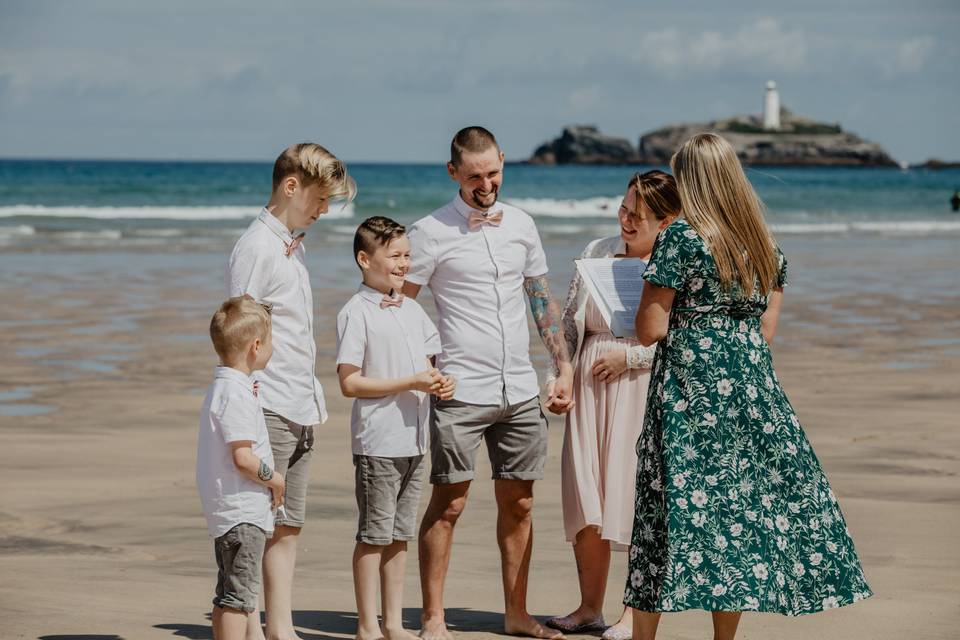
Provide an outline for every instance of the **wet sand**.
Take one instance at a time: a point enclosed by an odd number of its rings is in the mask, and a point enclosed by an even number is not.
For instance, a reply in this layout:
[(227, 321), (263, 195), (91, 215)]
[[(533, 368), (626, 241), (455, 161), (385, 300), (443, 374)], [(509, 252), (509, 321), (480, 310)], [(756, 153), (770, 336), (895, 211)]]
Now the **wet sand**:
[[(0, 636), (7, 638), (211, 638), (208, 617), (216, 570), (194, 486), (197, 415), (215, 360), (205, 334), (209, 317), (221, 297), (223, 259), (221, 254), (0, 254), (0, 277), (5, 295), (0, 321), (5, 366), (0, 371), (0, 446), (4, 462), (0, 516)], [(955, 542), (960, 523), (960, 406), (960, 293), (938, 281), (955, 282), (956, 241), (863, 242), (847, 237), (829, 245), (794, 238), (783, 245), (791, 261), (791, 281), (775, 352), (776, 368), (839, 498), (876, 597), (851, 607), (798, 619), (762, 614), (744, 615), (740, 638), (954, 638), (960, 619), (960, 549)], [(317, 435), (308, 524), (302, 536), (295, 596), (295, 622), (303, 639), (352, 637), (355, 621), (350, 569), (355, 520), (348, 420), (350, 403), (339, 395), (333, 372), (333, 317), (354, 286), (323, 283), (314, 268), (320, 373), (331, 417)], [(457, 531), (447, 591), (448, 619), (458, 638), (487, 638), (501, 632), (502, 608), (492, 486), (485, 461)], [(560, 510), (559, 459), (563, 420), (552, 419), (547, 478), (536, 485), (536, 535), (529, 598), (530, 611), (540, 616), (568, 613), (578, 602), (576, 572), (570, 547), (563, 540)], [(664, 616), (660, 638), (709, 638), (709, 618), (702, 611)], [(606, 619), (616, 619), (625, 576), (625, 556), (615, 553), (607, 594)], [(415, 549), (410, 550), (406, 595), (408, 626), (417, 627), (420, 601)], [(574, 248), (554, 250), (556, 286), (570, 273), (565, 261)]]

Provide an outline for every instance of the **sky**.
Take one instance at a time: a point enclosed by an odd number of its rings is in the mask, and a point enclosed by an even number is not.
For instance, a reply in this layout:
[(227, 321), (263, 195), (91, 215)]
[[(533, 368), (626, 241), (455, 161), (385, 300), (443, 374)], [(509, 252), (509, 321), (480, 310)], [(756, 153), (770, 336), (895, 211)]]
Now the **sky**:
[(635, 144), (642, 133), (674, 122), (701, 122), (741, 113), (760, 113), (766, 80), (777, 81), (782, 103), (797, 113), (833, 123), (884, 146), (898, 161), (917, 162), (933, 157), (960, 161), (960, 1), (867, 0), (611, 2), (554, 0), (282, 2), (181, 2), (0, 0), (0, 157), (271, 160), (288, 144), (312, 139), (347, 161), (440, 162), (447, 157), (451, 135), (462, 126), (480, 124), (495, 132), (509, 160), (521, 160), (568, 124), (593, 124), (609, 135), (626, 137)]

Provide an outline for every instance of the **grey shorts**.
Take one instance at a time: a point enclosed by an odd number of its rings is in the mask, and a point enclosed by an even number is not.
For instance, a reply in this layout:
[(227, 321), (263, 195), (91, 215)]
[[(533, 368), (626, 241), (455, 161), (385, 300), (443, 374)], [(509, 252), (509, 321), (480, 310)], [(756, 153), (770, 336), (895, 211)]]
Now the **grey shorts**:
[(266, 539), (266, 533), (256, 525), (242, 522), (214, 540), (215, 554), (218, 570), (218, 577), (213, 605), (217, 607), (234, 609), (250, 613), (257, 609), (261, 583), (261, 565)]
[(275, 463), (275, 470), (284, 476), (285, 484), (285, 492), (284, 505), (276, 512), (275, 526), (304, 527), (306, 512), (306, 499), (309, 476), (309, 464), (314, 443), (314, 426), (299, 425), (268, 409), (263, 410)]
[(434, 484), (451, 484), (474, 479), (476, 453), (482, 438), (486, 443), (494, 479), (529, 480), (541, 479), (547, 452), (548, 430), (547, 421), (541, 409), (539, 397), (509, 406), (505, 396), (500, 405), (475, 405), (453, 400), (439, 400), (434, 397), (430, 421), (431, 469), (430, 481)]
[(417, 513), (422, 484), (422, 455), (410, 457), (381, 457), (354, 455), (356, 495), (359, 512), (358, 528), (356, 541), (372, 545), (388, 545), (395, 541), (407, 541), (415, 539)]

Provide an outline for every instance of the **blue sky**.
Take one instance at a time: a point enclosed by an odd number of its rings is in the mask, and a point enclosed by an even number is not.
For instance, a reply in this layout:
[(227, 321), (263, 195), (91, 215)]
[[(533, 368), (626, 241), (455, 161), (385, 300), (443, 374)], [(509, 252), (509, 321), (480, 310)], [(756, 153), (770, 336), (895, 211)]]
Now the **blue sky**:
[(642, 132), (676, 121), (699, 121), (760, 110), (765, 80), (777, 80), (783, 103), (798, 113), (833, 122), (883, 145), (899, 160), (960, 159), (960, 2), (833, 0), (704, 3), (576, 2), (530, 0), (471, 2), (167, 2), (3, 0), (0, 4), (0, 157), (223, 159), (271, 160), (286, 144), (309, 139), (323, 143), (342, 158), (355, 161), (442, 161), (454, 130), (468, 124), (484, 124), (496, 133), (510, 159), (521, 159), (569, 123), (596, 124), (605, 132), (635, 140)]

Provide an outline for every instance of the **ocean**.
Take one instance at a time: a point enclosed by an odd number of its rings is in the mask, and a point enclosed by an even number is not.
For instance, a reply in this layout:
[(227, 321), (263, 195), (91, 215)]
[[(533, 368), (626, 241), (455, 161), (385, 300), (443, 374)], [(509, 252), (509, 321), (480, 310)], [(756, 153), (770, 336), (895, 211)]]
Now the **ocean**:
[[(119, 246), (164, 251), (206, 250), (232, 243), (270, 194), (270, 163), (0, 160), (0, 251), (105, 250)], [(767, 207), (768, 219), (776, 235), (832, 236), (836, 234), (926, 236), (960, 233), (960, 215), (950, 212), (949, 197), (960, 185), (960, 170), (913, 170), (845, 168), (749, 168), (748, 175)], [(616, 232), (616, 211), (631, 173), (650, 167), (535, 166), (508, 164), (500, 197), (534, 215), (546, 244), (574, 242)], [(336, 203), (308, 234), (311, 245), (347, 242), (360, 221), (369, 215), (386, 215), (408, 224), (450, 200), (455, 190), (442, 164), (349, 164), (360, 190), (354, 203)]]

